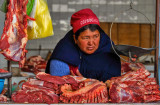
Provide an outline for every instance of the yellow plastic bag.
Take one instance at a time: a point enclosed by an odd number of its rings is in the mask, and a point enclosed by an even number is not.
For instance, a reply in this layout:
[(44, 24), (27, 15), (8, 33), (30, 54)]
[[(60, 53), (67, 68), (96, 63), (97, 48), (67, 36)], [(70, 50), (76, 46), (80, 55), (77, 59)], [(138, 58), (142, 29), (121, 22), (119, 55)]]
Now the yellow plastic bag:
[(48, 9), (47, 1), (45, 0), (34, 0), (34, 5), (32, 9), (32, 11), (30, 15), (30, 17), (34, 18), (35, 20), (36, 21), (29, 20), (28, 25), (27, 31), (28, 35), (28, 39), (30, 40), (33, 39), (44, 38), (50, 36), (51, 36), (55, 33), (53, 33), (53, 29), (51, 17)]

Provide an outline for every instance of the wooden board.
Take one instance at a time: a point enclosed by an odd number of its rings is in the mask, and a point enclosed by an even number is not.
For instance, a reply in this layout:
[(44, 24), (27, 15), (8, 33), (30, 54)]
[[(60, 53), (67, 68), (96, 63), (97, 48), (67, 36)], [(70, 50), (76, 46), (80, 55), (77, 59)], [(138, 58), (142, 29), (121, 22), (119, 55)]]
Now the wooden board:
[(139, 46), (139, 42), (140, 44), (139, 40), (140, 39), (139, 35), (140, 37), (139, 32), (139, 25), (137, 24), (118, 24), (118, 34), (119, 44), (123, 44), (130, 45)]
[(150, 45), (151, 42), (150, 41), (151, 37), (150, 33), (151, 35), (150, 25), (146, 24), (141, 24), (140, 27), (140, 47), (148, 48), (152, 47)]

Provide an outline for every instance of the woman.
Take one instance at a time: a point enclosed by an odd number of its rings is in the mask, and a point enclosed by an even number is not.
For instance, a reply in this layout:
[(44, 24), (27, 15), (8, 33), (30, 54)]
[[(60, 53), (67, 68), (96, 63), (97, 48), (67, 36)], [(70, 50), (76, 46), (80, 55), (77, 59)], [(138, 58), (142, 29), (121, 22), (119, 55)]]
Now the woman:
[(100, 27), (99, 21), (97, 17), (92, 11), (93, 10), (86, 8), (88, 9), (83, 9), (73, 14), (71, 18), (71, 25), (73, 29), (67, 33), (63, 39), (61, 39), (55, 48), (50, 59), (47, 64), (46, 73), (50, 73), (52, 75), (59, 76), (68, 75), (72, 74), (73, 75), (83, 76), (87, 78), (90, 78), (97, 79), (104, 82), (112, 77), (120, 76), (121, 72), (121, 65), (119, 57), (112, 53), (110, 49), (111, 49), (110, 39), (109, 38)]

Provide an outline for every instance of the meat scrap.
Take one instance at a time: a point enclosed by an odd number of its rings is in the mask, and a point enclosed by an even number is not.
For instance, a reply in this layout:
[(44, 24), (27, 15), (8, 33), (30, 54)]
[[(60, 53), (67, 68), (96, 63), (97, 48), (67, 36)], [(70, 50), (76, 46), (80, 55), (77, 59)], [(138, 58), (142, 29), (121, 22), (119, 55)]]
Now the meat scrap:
[(47, 61), (46, 61), (39, 55), (37, 56), (32, 56), (30, 57), (26, 60), (23, 68), (20, 69), (27, 72), (32, 72), (36, 74), (39, 72), (45, 72), (46, 64), (47, 66)]
[(2, 53), (6, 58), (6, 59), (15, 61), (19, 62), (19, 66), (22, 67), (23, 67), (25, 60), (25, 58), (27, 50), (25, 50), (26, 44), (28, 40), (27, 29), (27, 19), (29, 18), (26, 13), (26, 6), (28, 2), (28, 0), (9, 0), (8, 9), (8, 10), (6, 14), (5, 24), (4, 26), (3, 33), (0, 40), (0, 48), (2, 52)]
[(111, 102), (116, 103), (126, 103), (130, 102), (134, 103), (147, 102), (160, 101), (160, 94), (159, 87), (156, 82), (155, 78), (149, 78), (147, 77), (151, 75), (150, 74), (147, 70), (143, 69), (139, 69), (136, 71), (132, 71), (128, 72), (125, 74), (119, 77), (112, 77), (110, 81), (109, 79), (107, 82), (109, 87), (109, 94), (111, 101)]
[(3, 69), (0, 69), (0, 73), (8, 73), (8, 71)]
[(0, 95), (0, 103), (3, 102), (7, 102), (7, 99), (9, 99), (5, 96), (1, 94)]
[(3, 88), (3, 89), (0, 95), (0, 104), (8, 101), (9, 100), (11, 99), (8, 98), (4, 95), (7, 91), (8, 89), (7, 88)]
[(133, 71), (141, 68), (144, 69), (145, 69), (145, 66), (141, 63), (133, 63), (125, 62), (121, 62), (121, 73), (124, 73), (129, 71)]

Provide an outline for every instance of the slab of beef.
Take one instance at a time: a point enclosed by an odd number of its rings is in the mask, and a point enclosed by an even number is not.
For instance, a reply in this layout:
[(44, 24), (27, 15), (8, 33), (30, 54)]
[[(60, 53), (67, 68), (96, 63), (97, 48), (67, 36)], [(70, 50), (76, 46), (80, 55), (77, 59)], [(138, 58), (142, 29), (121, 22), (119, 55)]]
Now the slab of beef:
[(22, 67), (25, 61), (26, 52), (28, 52), (25, 49), (27, 41), (28, 41), (27, 28), (27, 21), (28, 17), (26, 13), (26, 6), (28, 2), (28, 0), (9, 0), (8, 8), (7, 10), (5, 23), (2, 36), (1, 35), (0, 44), (0, 49), (2, 50), (2, 54), (7, 58), (5, 59), (16, 61), (20, 62), (19, 63), (20, 67)]
[(128, 72), (125, 74), (119, 77), (112, 77), (110, 81), (107, 81), (107, 82), (109, 85), (109, 95), (111, 99), (111, 102), (116, 103), (126, 103), (130, 102), (134, 103), (147, 102), (160, 101), (160, 94), (159, 87), (156, 82), (155, 78), (148, 78), (148, 77), (150, 74), (147, 70), (143, 69), (139, 69), (136, 71), (132, 71)]
[(43, 72), (39, 72), (36, 76), (36, 78), (44, 81), (50, 82), (56, 84), (65, 84), (66, 83), (65, 79), (61, 78), (63, 77), (57, 76), (53, 76), (49, 74)]
[(35, 79), (28, 79), (28, 83), (32, 85), (35, 85), (45, 87), (52, 89), (53, 89), (53, 90), (56, 94), (60, 94), (60, 85), (49, 82)]
[(32, 72), (36, 74), (39, 72), (45, 72), (46, 67), (47, 63), (47, 61), (46, 61), (39, 55), (35, 56), (32, 56), (30, 57), (26, 60), (23, 68), (20, 69), (27, 72)]
[(54, 103), (58, 103), (59, 99), (59, 96), (55, 94), (53, 90), (48, 88), (35, 85), (32, 85), (27, 82), (25, 82), (24, 84), (23, 82), (22, 89), (12, 94), (12, 99), (14, 102), (21, 103), (47, 103), (49, 104)]
[(145, 66), (141, 63), (133, 63), (125, 62), (121, 62), (121, 73), (124, 73), (129, 71), (133, 71), (141, 68), (144, 69), (145, 69)]

